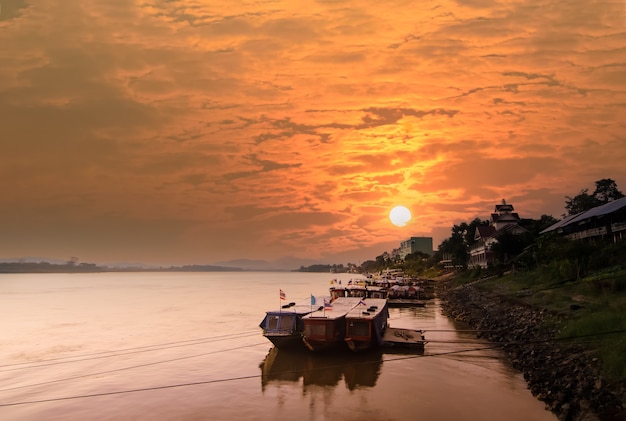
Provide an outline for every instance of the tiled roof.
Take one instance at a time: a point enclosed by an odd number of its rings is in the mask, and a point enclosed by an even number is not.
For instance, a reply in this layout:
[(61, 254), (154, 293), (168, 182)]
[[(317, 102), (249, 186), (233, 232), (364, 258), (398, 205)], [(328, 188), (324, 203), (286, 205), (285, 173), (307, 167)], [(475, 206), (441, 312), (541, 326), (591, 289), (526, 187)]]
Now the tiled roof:
[(490, 225), (489, 226), (485, 225), (480, 225), (476, 227), (476, 231), (475, 238), (488, 238), (492, 236), (496, 231), (495, 227)]

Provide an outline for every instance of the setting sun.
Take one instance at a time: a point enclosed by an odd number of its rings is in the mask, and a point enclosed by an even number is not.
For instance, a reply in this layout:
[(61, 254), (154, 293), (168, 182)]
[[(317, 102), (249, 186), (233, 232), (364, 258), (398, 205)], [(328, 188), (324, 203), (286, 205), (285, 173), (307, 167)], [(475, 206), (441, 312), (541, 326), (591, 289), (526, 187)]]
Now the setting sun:
[(392, 223), (397, 226), (404, 226), (410, 221), (412, 216), (410, 211), (407, 207), (403, 206), (395, 206), (390, 212), (389, 217)]

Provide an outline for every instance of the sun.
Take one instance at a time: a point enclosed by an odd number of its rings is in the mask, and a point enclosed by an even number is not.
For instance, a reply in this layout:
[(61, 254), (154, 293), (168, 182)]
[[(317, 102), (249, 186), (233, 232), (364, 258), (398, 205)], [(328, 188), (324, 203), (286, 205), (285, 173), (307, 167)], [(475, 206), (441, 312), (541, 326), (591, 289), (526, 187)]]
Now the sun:
[(397, 226), (404, 226), (410, 221), (412, 216), (410, 211), (407, 207), (403, 206), (395, 206), (390, 212), (389, 217), (392, 223)]

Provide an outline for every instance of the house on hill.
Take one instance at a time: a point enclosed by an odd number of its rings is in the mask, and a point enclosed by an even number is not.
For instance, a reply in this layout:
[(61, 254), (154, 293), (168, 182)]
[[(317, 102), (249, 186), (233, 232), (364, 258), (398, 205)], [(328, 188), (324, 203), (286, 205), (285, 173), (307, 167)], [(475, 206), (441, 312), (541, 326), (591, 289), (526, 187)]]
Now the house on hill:
[(554, 232), (569, 239), (576, 240), (590, 241), (591, 242), (602, 239), (608, 239), (616, 242), (626, 237), (626, 198), (621, 198), (593, 208), (589, 210), (573, 215), (567, 216), (560, 221), (545, 229), (539, 234), (545, 234), (550, 232)]
[(517, 235), (528, 232), (525, 228), (521, 226), (521, 219), (518, 213), (514, 212), (514, 207), (503, 199), (501, 204), (496, 205), (494, 211), (490, 216), (489, 225), (480, 225), (476, 228), (474, 236), (475, 241), (471, 246), (469, 251), (470, 255), (468, 265), (470, 267), (480, 267), (485, 268), (491, 265), (495, 262), (495, 253), (491, 247), (499, 241), (497, 240), (506, 233)]

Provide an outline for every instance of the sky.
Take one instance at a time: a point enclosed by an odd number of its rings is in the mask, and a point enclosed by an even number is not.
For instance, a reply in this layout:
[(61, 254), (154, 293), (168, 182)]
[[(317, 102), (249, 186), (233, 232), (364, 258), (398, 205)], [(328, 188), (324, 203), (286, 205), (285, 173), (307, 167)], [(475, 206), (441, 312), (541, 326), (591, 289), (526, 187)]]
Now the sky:
[[(245, 258), (270, 261), (292, 257), (323, 263), (362, 263), (396, 247), (411, 235), (433, 237), (434, 247), (450, 235), (451, 226), (478, 217), (485, 220), (503, 198), (524, 218), (562, 217), (566, 197), (594, 187), (596, 179), (611, 178), (626, 192), (626, 0), (422, 0), (308, 0), (217, 1), (213, 0), (0, 0), (0, 258), (35, 256), (94, 263), (131, 262), (164, 265), (207, 264)], [(390, 223), (389, 212), (396, 204), (408, 207), (414, 218), (400, 228)]]

